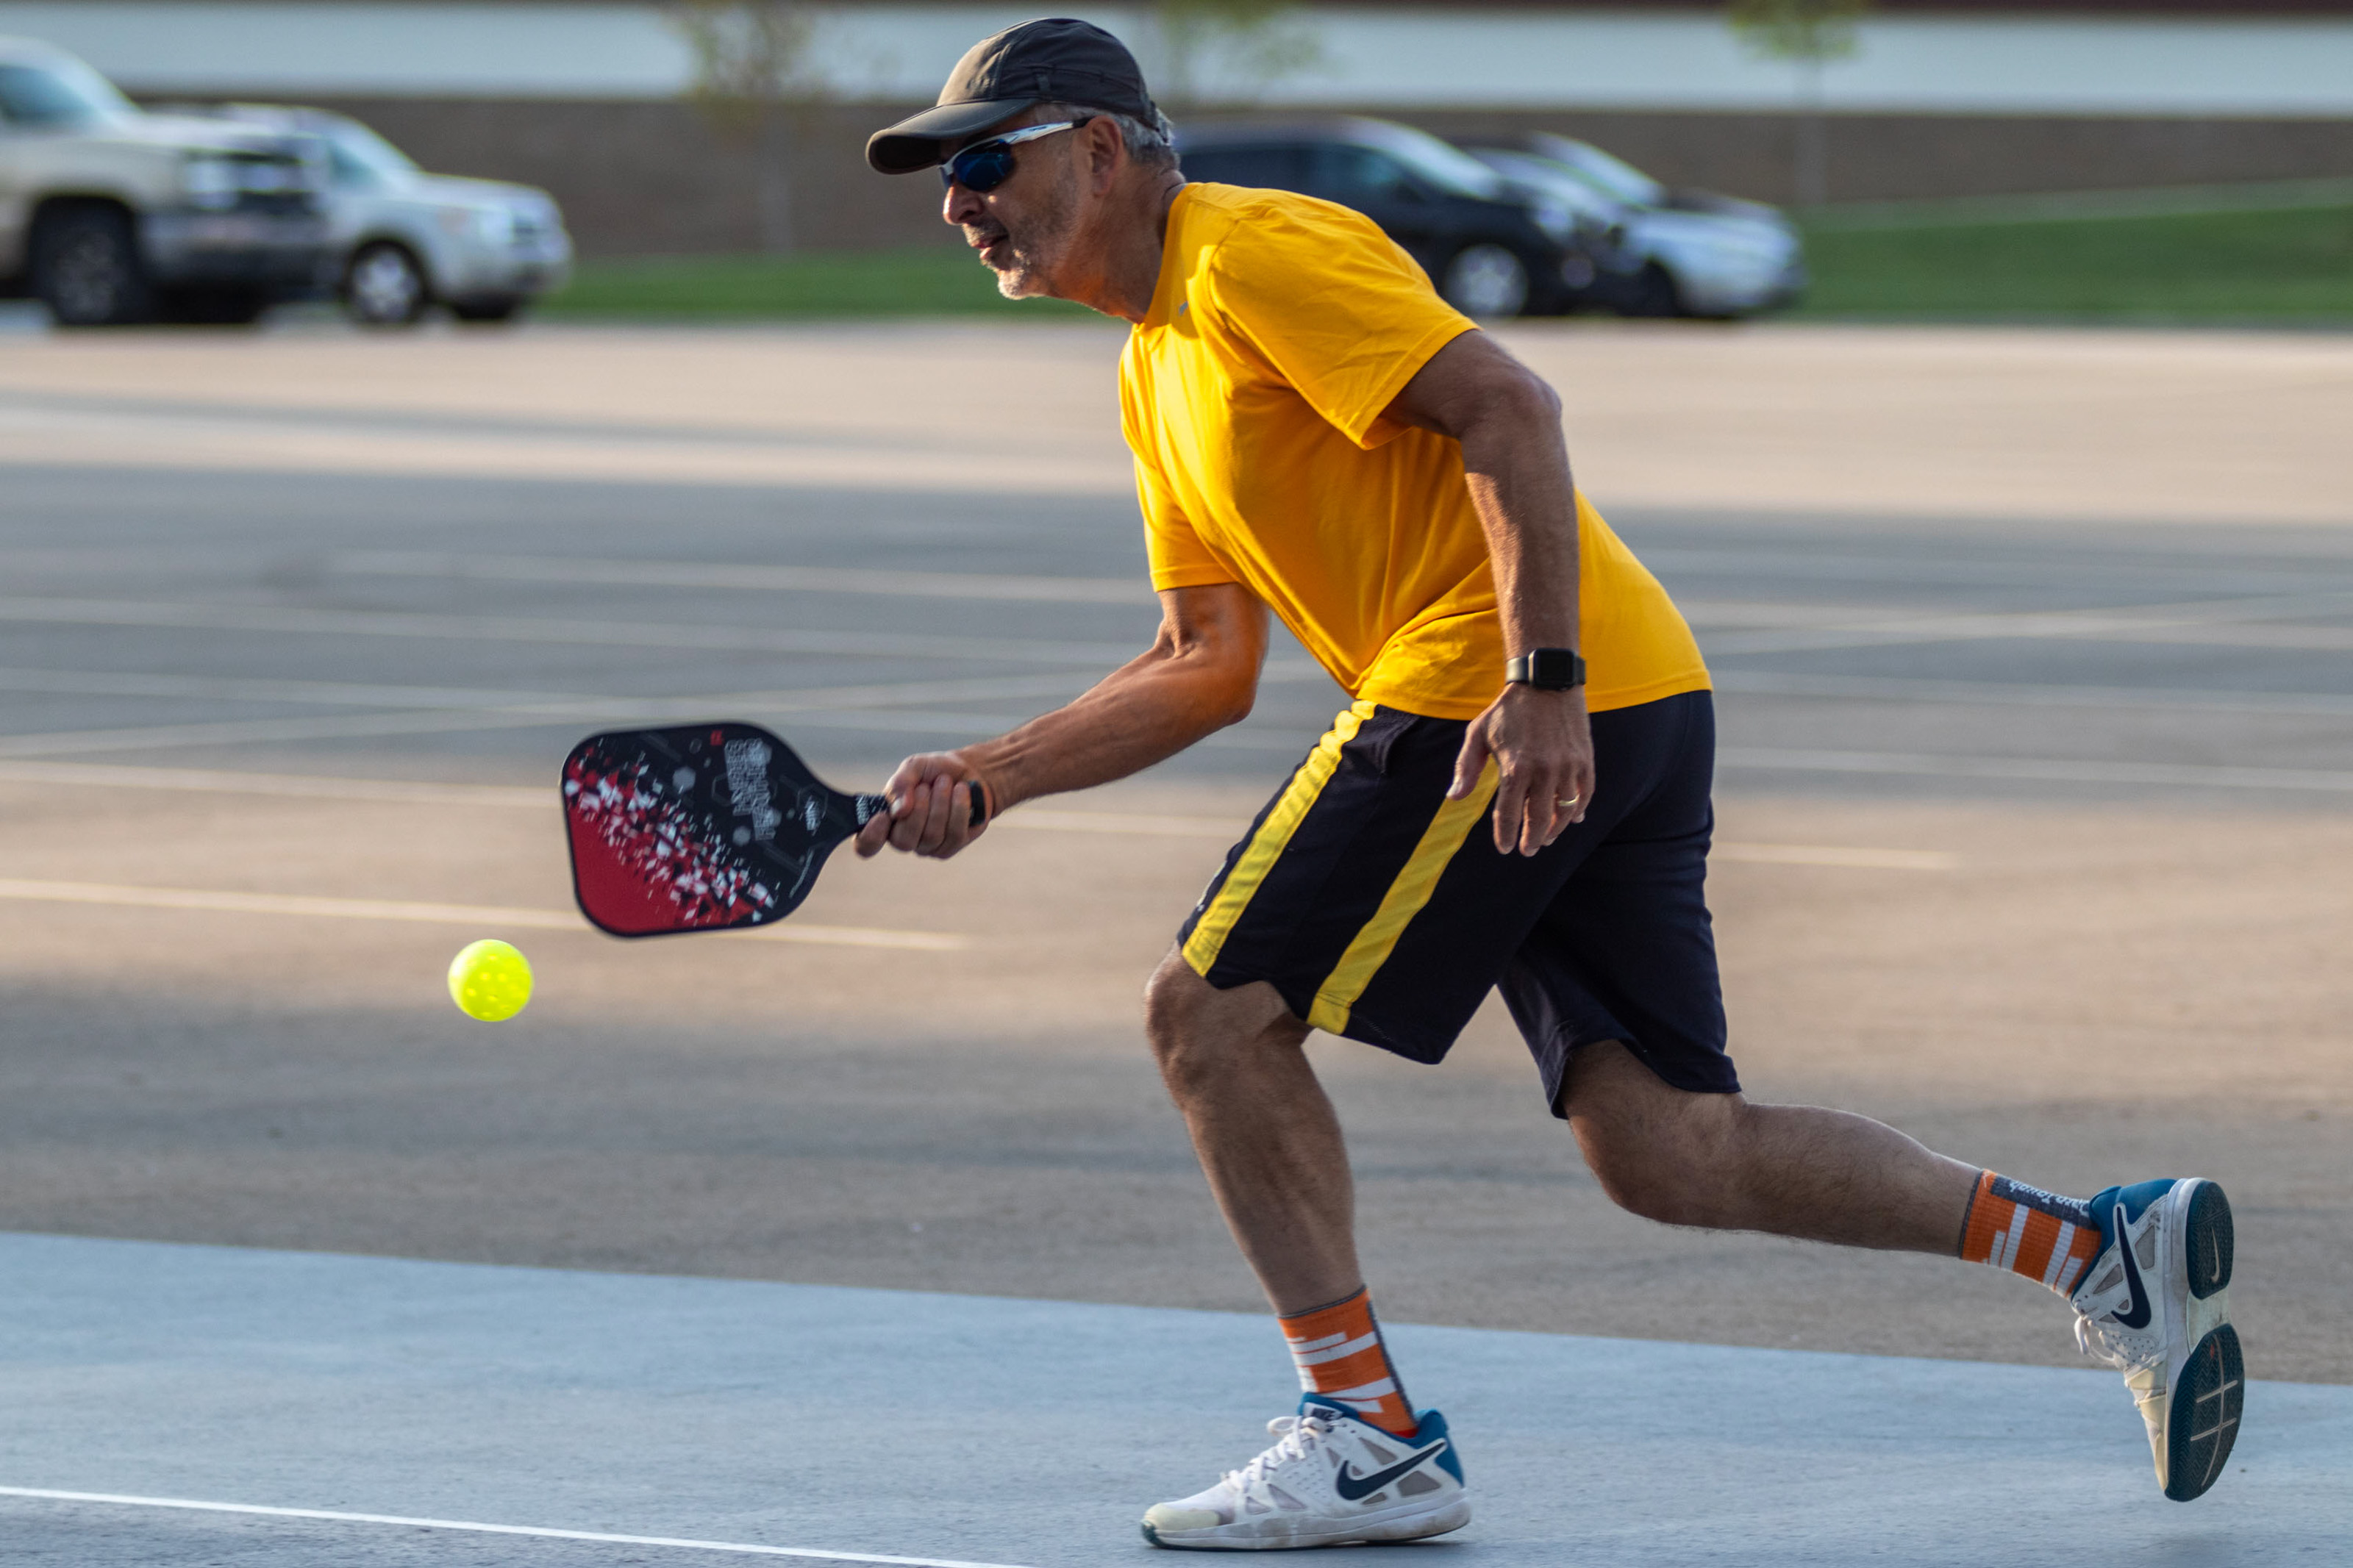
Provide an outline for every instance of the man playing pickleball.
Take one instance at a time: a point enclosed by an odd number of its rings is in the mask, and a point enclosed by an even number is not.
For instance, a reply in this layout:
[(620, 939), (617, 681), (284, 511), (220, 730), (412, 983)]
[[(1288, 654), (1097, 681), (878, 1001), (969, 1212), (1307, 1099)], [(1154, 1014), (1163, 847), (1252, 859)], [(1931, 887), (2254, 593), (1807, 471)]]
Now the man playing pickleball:
[(2144, 1415), (2166, 1495), (2195, 1498), (2219, 1475), (2236, 1432), (2242, 1361), (2225, 1307), (2232, 1244), (2229, 1205), (2214, 1183), (2168, 1178), (2070, 1199), (1937, 1155), (1885, 1125), (1839, 1110), (1746, 1102), (1729, 1058), (1703, 878), (1712, 827), (1713, 718), (1708, 671), (1669, 596), (1574, 489), (1552, 390), (1436, 295), (1422, 270), (1368, 220), (1341, 206), (1288, 193), (1185, 183), (1139, 69), (1117, 39), (1080, 21), (1027, 22), (973, 47), (932, 108), (874, 136), (866, 155), (881, 173), (942, 170), (945, 209), (1009, 297), (1068, 298), (1132, 323), (1119, 383), (1164, 625), (1153, 647), (1069, 705), (993, 741), (905, 761), (857, 847), (950, 857), (1020, 802), (1134, 774), (1250, 712), (1272, 612), (1355, 699), (1235, 847), (1147, 988), (1148, 1037), (1219, 1203), (1282, 1322), (1307, 1393), (1264, 1453), (1197, 1495), (1150, 1508), (1143, 1529), (1160, 1546), (1253, 1550), (1428, 1537), (1468, 1522), (1463, 1466), (1441, 1415), (1411, 1405), (1383, 1343), (1354, 1250), (1352, 1180), (1339, 1125), (1302, 1047), (1316, 1028), (1435, 1064), (1491, 989), (1500, 987), (1538, 1063), (1548, 1101), (1615, 1202), (1662, 1222), (1949, 1255), (2027, 1274), (2071, 1300), (2084, 1348), (2122, 1367)]

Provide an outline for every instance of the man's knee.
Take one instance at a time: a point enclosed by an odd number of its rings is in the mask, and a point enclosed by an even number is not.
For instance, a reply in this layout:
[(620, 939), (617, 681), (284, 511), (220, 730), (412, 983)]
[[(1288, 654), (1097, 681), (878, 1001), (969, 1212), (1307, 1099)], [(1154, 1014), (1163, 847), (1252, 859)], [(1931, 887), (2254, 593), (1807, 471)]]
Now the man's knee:
[(1739, 1143), (1747, 1106), (1737, 1094), (1701, 1093), (1679, 1089), (1659, 1079), (1614, 1041), (1581, 1050), (1563, 1098), (1582, 1153), (1608, 1197), (1629, 1212), (1662, 1224), (1714, 1228), (1733, 1223), (1741, 1168)]
[(1179, 952), (1172, 952), (1148, 981), (1145, 995), (1146, 1037), (1171, 1095), (1180, 1100), (1229, 1075), (1243, 1053), (1287, 1038), (1293, 1044), (1305, 1036), (1305, 1026), (1296, 1022), (1271, 986), (1260, 983), (1221, 991), (1194, 972)]

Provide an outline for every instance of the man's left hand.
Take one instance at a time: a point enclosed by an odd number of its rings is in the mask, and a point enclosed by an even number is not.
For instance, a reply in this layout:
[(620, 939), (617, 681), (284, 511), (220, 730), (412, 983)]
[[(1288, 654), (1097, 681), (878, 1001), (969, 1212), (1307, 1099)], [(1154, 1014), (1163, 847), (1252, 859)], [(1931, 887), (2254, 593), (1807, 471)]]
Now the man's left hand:
[(1500, 777), (1493, 803), (1493, 834), (1498, 852), (1533, 856), (1585, 816), (1595, 787), (1594, 755), (1583, 687), (1556, 691), (1514, 684), (1468, 726), (1448, 796), (1458, 799), (1471, 794), (1490, 758), (1497, 764)]

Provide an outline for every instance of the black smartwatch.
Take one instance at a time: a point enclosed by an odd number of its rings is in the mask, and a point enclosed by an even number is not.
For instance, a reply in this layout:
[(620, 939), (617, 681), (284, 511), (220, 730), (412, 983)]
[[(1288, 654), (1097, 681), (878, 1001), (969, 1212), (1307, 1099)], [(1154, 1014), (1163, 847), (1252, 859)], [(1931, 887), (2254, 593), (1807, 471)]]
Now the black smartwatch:
[(1585, 661), (1574, 649), (1540, 647), (1506, 661), (1506, 684), (1525, 684), (1539, 689), (1564, 690), (1586, 684), (1587, 675)]

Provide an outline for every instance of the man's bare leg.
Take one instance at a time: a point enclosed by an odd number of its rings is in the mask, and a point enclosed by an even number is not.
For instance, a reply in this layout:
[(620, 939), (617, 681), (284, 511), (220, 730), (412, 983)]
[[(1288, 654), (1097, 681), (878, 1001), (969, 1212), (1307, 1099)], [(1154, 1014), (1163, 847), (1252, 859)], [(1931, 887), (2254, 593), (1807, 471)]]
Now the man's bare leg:
[[(1763, 1232), (1855, 1247), (1954, 1255), (1979, 1172), (1862, 1115), (1809, 1107), (1751, 1104), (1740, 1096), (1686, 1092), (1668, 1086), (1614, 1041), (1578, 1051), (1562, 1095), (1575, 1136), (1609, 1196), (1630, 1211), (1668, 1224)], [(1297, 1313), (1351, 1293), (1362, 1284), (1353, 1237), (1353, 1188), (1339, 1122), (1303, 1052), (1306, 1027), (1265, 984), (1218, 991), (1172, 953), (1153, 978), (1146, 1021), (1155, 1057), (1228, 1224), (1278, 1313)]]
[(1561, 1098), (1586, 1160), (1612, 1200), (1638, 1215), (1672, 1225), (1757, 1231), (1853, 1247), (1955, 1255), (1980, 1171), (1936, 1153), (1892, 1128), (1854, 1113), (1806, 1106), (1756, 1104), (1736, 1094), (1694, 1093), (1668, 1086), (1619, 1042), (1608, 1041), (1576, 1052)]
[(1173, 952), (1154, 976), (1147, 992), (1147, 1035), (1172, 1098), (1185, 1117), (1198, 1159), (1229, 1226), (1277, 1314), (1297, 1314), (1346, 1297), (1363, 1284), (1354, 1242), (1353, 1183), (1340, 1125), (1303, 1048), (1308, 1031), (1271, 984), (1256, 983), (1223, 991), (1211, 986)]

